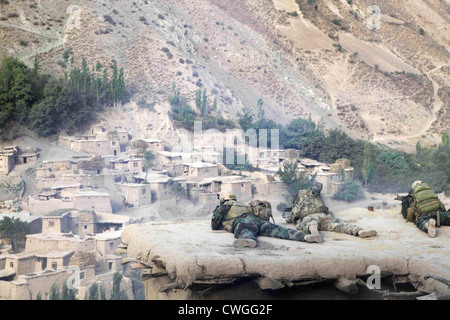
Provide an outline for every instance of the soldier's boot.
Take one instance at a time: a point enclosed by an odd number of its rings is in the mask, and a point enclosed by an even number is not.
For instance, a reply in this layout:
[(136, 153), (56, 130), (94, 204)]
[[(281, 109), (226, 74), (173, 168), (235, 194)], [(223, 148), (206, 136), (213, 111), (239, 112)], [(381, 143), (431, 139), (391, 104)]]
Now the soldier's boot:
[(436, 227), (436, 220), (434, 219), (430, 219), (425, 225), (425, 229), (426, 229), (430, 238), (432, 238), (436, 237), (437, 232)]
[(318, 227), (318, 222), (316, 221), (311, 221), (311, 222), (308, 229), (311, 234), (319, 234)]
[(239, 248), (248, 247), (252, 248), (257, 246), (257, 242), (256, 241), (252, 239), (245, 238), (243, 239), (236, 239), (233, 243), (234, 247)]
[(323, 236), (318, 233), (316, 234), (310, 234), (305, 236), (304, 239), (306, 242), (313, 243), (323, 243), (324, 241)]
[(373, 237), (377, 235), (377, 232), (374, 230), (361, 230), (358, 232), (358, 236), (362, 238), (364, 238)]

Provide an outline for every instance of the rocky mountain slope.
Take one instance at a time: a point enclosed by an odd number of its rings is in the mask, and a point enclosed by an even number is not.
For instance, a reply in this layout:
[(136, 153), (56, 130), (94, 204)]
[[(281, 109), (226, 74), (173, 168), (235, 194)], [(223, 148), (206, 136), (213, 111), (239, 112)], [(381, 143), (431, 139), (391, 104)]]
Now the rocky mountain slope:
[[(450, 56), (449, 52), (450, 24), (450, 4), (443, 0), (402, 1), (398, 0), (229, 0), (167, 0), (139, 1), (42, 0), (0, 1), (0, 54), (15, 55), (30, 64), (37, 54), (46, 72), (63, 74), (63, 51), (71, 49), (78, 64), (85, 57), (91, 67), (98, 61), (107, 66), (113, 58), (124, 68), (131, 101), (123, 106), (111, 109), (103, 114), (102, 122), (127, 127), (137, 134), (147, 137), (171, 138), (174, 128), (170, 120), (167, 96), (174, 82), (195, 108), (195, 92), (198, 88), (207, 89), (210, 105), (217, 96), (219, 113), (235, 120), (246, 106), (256, 113), (256, 101), (263, 98), (266, 116), (284, 124), (293, 118), (311, 115), (314, 120), (322, 119), (327, 127), (342, 128), (353, 136), (398, 146), (408, 149), (419, 140), (426, 145), (434, 144), (442, 132), (450, 129)], [(368, 9), (375, 4), (380, 10), (379, 16)], [(379, 17), (379, 29), (370, 30), (368, 24), (374, 26)]]

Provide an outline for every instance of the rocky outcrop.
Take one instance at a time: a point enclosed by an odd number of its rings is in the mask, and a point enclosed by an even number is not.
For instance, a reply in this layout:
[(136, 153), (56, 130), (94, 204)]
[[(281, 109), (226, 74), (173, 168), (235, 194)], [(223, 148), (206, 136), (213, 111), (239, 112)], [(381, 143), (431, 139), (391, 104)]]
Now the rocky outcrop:
[[(382, 275), (403, 276), (421, 292), (448, 296), (449, 290), (446, 285), (432, 278), (424, 279), (428, 275), (437, 275), (444, 278), (450, 278), (449, 231), (447, 227), (441, 227), (439, 237), (432, 239), (410, 224), (405, 228), (401, 216), (394, 220), (391, 213), (377, 211), (376, 220), (373, 214), (361, 209), (364, 214), (352, 215), (363, 226), (370, 224), (380, 233), (377, 238), (368, 240), (341, 234), (325, 232), (325, 244), (312, 244), (261, 237), (256, 248), (237, 249), (232, 246), (233, 235), (223, 231), (210, 231), (210, 221), (196, 221), (181, 223), (151, 223), (127, 226), (122, 236), (122, 250), (126, 250), (128, 257), (123, 263), (133, 261), (135, 267), (143, 269), (142, 276), (147, 288), (148, 299), (198, 298), (198, 292), (195, 288), (202, 285), (211, 286), (230, 285), (242, 279), (253, 279), (262, 290), (270, 289), (275, 290), (325, 281), (339, 280), (339, 285), (342, 289), (351, 284), (341, 279), (356, 279), (369, 276), (376, 270), (380, 270)], [(393, 237), (392, 227), (402, 231)]]

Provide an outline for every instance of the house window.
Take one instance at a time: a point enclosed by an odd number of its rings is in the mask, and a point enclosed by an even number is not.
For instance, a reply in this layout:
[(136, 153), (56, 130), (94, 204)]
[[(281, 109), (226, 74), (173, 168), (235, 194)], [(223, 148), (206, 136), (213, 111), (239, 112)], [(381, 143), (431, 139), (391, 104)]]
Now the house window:
[(10, 268), (14, 268), (14, 263), (12, 262), (10, 262)]
[(87, 225), (84, 225), (84, 229), (87, 229)]
[(85, 274), (86, 273), (82, 272), (80, 274), (80, 279), (84, 279), (85, 278)]
[(110, 242), (109, 245), (110, 249), (113, 250), (114, 248), (114, 242)]
[(111, 262), (108, 263), (109, 267), (109, 270), (111, 270), (113, 265), (113, 263)]
[(98, 143), (97, 146), (99, 149), (101, 146), (101, 144)]
[(52, 262), (52, 267), (55, 271), (57, 268), (57, 262)]
[(146, 189), (144, 189), (146, 188), (142, 189), (142, 194), (146, 194)]
[(49, 221), (48, 224), (49, 227), (54, 227), (54, 222), (53, 221)]
[(115, 140), (114, 142), (113, 140), (112, 145), (115, 146), (116, 144)]
[(138, 167), (138, 163), (136, 162), (133, 163), (134, 167)]

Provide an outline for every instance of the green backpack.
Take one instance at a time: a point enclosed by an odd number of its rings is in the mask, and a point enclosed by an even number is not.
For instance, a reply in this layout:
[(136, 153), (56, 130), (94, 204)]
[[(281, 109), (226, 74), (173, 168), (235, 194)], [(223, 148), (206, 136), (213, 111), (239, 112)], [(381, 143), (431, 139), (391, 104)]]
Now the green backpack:
[(410, 209), (412, 209), (414, 214), (414, 218), (417, 220), (420, 215), (427, 214), (435, 212), (439, 212), (442, 205), (438, 198), (432, 189), (425, 183), (421, 183), (414, 186), (411, 191), (412, 201), (410, 205)]

